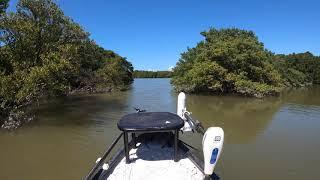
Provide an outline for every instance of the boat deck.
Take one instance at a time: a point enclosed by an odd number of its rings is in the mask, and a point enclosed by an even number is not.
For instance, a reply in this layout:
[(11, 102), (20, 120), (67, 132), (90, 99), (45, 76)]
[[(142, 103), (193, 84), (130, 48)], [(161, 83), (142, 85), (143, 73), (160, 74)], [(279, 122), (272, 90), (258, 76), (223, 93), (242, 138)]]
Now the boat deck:
[(163, 137), (152, 137), (152, 139), (147, 140), (145, 139), (137, 143), (136, 148), (132, 148), (129, 153), (130, 159), (130, 163), (126, 165), (126, 160), (124, 156), (123, 152), (118, 155), (119, 160), (114, 168), (110, 167), (107, 172), (102, 174), (102, 179), (117, 180), (147, 180), (145, 179), (156, 180), (172, 179), (179, 180), (197, 180), (204, 179), (204, 175), (200, 169), (194, 164), (183, 149), (180, 148), (178, 154), (179, 162), (174, 162), (173, 158), (174, 150), (171, 143), (167, 138), (162, 136)]

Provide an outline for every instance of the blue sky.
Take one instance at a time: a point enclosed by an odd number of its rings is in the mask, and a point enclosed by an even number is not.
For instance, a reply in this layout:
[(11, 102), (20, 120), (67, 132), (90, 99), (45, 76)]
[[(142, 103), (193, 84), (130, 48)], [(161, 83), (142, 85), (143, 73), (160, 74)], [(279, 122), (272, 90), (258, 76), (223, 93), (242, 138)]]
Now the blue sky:
[[(199, 33), (211, 27), (219, 28), (236, 27), (254, 31), (262, 42), (264, 43), (266, 48), (276, 53), (287, 53), (308, 51), (320, 56), (320, 0), (302, 0), (298, 1), (292, 0), (192, 0), (82, 0), (58, 0), (57, 2), (66, 14), (83, 26), (85, 30), (91, 33), (91, 38), (104, 48), (113, 50), (123, 56), (127, 57), (133, 64), (136, 69), (165, 70), (175, 65), (179, 58), (181, 53), (185, 51), (187, 47), (194, 47), (202, 38)], [(10, 5), (14, 5), (17, 0), (11, 0)]]

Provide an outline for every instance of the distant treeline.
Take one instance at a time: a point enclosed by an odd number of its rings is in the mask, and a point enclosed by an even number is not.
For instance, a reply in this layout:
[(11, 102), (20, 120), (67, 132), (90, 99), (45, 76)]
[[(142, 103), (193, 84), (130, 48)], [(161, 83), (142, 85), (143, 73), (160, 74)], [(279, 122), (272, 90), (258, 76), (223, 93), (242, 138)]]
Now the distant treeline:
[(68, 17), (64, 15), (63, 11), (56, 5), (54, 0), (19, 0), (16, 7), (16, 12), (5, 12), (8, 5), (8, 0), (0, 0), (0, 125), (4, 128), (15, 128), (19, 126), (23, 123), (31, 120), (32, 114), (29, 114), (28, 108), (36, 104), (40, 100), (59, 96), (63, 96), (74, 93), (102, 92), (125, 88), (133, 82), (133, 69), (132, 64), (123, 57), (110, 50), (107, 50), (97, 45), (94, 41), (90, 39), (89, 34), (78, 24)]
[(172, 76), (172, 72), (170, 71), (147, 71), (139, 70), (135, 70), (133, 74), (134, 76), (134, 78), (170, 78)]
[(293, 53), (288, 55), (280, 54), (272, 55), (271, 57), (271, 61), (274, 66), (282, 76), (284, 85), (288, 87), (292, 86), (295, 87), (299, 87), (304, 86), (310, 84), (320, 84), (320, 56), (316, 56), (309, 52), (304, 52), (306, 53)]
[(173, 71), (172, 83), (177, 91), (183, 91), (191, 93), (208, 93), (223, 94), (230, 93), (249, 96), (261, 97), (271, 95), (278, 95), (284, 87), (300, 87), (312, 84), (320, 84), (320, 57), (308, 52), (296, 54), (283, 55), (273, 53), (265, 48), (262, 42), (260, 42), (254, 32), (235, 28), (227, 29), (215, 29), (213, 28), (200, 34), (204, 36), (204, 40), (200, 41), (194, 48), (189, 48), (186, 52), (182, 53), (181, 57)]

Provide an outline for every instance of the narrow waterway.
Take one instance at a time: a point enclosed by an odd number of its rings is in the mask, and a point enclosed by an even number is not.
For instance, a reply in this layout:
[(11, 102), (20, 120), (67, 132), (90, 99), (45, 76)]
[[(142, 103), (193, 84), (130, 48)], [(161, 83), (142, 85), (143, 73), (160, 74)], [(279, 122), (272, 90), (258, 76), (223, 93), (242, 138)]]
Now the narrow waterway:
[[(289, 180), (312, 179), (320, 179), (318, 167), (320, 163), (320, 142), (318, 138), (320, 134), (320, 87), (312, 87), (304, 89), (287, 91), (280, 97), (276, 97), (261, 99), (248, 98), (231, 96), (215, 96), (187, 95), (187, 106), (195, 118), (199, 119), (205, 127), (214, 126), (221, 126), (225, 131), (225, 141), (224, 152), (214, 172), (222, 179), (268, 180), (273, 179)], [(125, 114), (133, 112), (133, 107), (138, 107), (151, 111), (166, 111), (175, 112), (177, 95), (172, 90), (169, 79), (136, 79), (130, 91), (98, 95), (65, 97), (40, 106), (37, 119), (28, 125), (13, 132), (0, 131), (0, 179), (30, 179), (34, 180), (67, 179), (82, 179), (90, 169), (96, 159), (107, 147), (119, 133), (116, 124), (119, 118)], [(197, 147), (201, 148), (201, 137), (184, 134), (182, 138)]]

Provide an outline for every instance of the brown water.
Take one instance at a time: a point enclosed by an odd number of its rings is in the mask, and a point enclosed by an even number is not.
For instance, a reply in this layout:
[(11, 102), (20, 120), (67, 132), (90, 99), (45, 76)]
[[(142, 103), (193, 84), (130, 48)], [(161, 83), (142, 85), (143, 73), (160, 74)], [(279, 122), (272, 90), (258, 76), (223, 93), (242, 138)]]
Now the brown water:
[[(267, 180), (272, 179), (290, 180), (313, 179), (320, 179), (319, 165), (320, 161), (320, 87), (312, 87), (312, 88), (289, 91), (279, 98), (267, 98), (263, 100), (230, 96), (201, 96), (197, 95), (187, 96), (188, 109), (193, 112), (193, 116), (201, 121), (206, 127), (213, 126), (221, 126), (225, 131), (225, 142), (224, 151), (215, 171), (221, 179)], [(100, 95), (70, 97), (57, 100), (47, 105), (42, 105), (39, 111), (38, 119), (30, 124), (14, 132), (0, 131), (0, 180), (13, 179), (49, 180), (54, 179), (82, 179), (87, 173), (96, 159), (119, 133), (116, 126), (117, 120), (124, 114), (134, 112), (132, 107), (137, 106), (150, 111), (168, 111), (175, 112), (177, 95), (173, 92), (168, 79), (136, 79), (130, 91)], [(195, 146), (200, 147), (201, 137), (184, 134), (182, 138)]]

